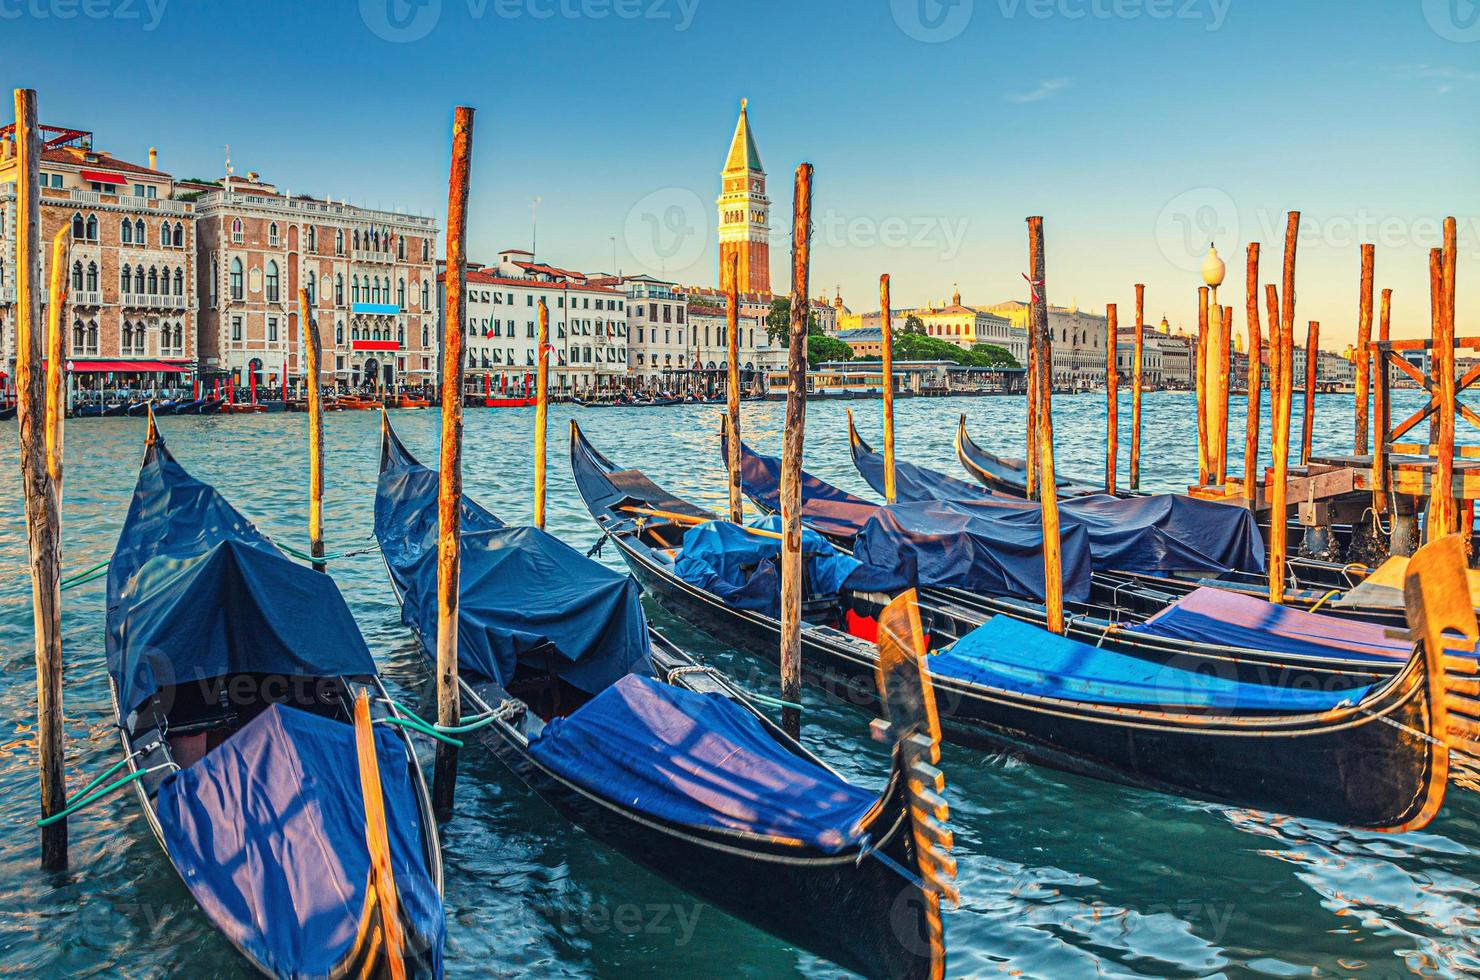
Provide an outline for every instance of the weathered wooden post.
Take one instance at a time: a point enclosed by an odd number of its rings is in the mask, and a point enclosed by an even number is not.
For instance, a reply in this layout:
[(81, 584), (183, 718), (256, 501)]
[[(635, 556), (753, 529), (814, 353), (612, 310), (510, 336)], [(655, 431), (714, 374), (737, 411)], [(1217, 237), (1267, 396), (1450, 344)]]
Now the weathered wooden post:
[(1215, 409), (1216, 416), (1215, 437), (1215, 482), (1221, 489), (1226, 484), (1227, 476), (1230, 390), (1231, 386), (1231, 346), (1233, 309), (1227, 306), (1216, 308), (1221, 311), (1219, 337), (1216, 350), (1217, 358), (1217, 379)]
[(726, 449), (729, 497), (729, 520), (737, 525), (743, 521), (743, 504), (740, 469), (740, 409), (738, 343), (738, 252), (731, 252), (728, 258), (728, 273), (726, 281), (727, 331), (727, 434)]
[[(41, 157), (35, 90), (14, 90), (17, 165), (15, 217), (15, 333), (17, 411), (21, 470), (29, 551), (37, 690), (37, 747), (42, 819), (54, 816), (66, 808), (63, 709), (62, 641), (60, 619), (60, 428), (53, 434), (48, 424), (48, 413), (61, 407), (47, 405), (46, 381), (41, 372), (42, 337), (38, 275), (41, 245), (39, 184)], [(41, 866), (48, 870), (59, 869), (67, 865), (68, 833), (66, 820), (56, 820), (41, 827)], [(59, 312), (62, 296), (49, 297), (52, 316)], [(56, 371), (59, 359), (53, 357), (50, 368)], [(53, 257), (53, 278), (59, 274)], [(53, 462), (50, 447), (58, 453)]]
[(1261, 385), (1263, 339), (1261, 335), (1259, 304), (1259, 273), (1260, 243), (1254, 242), (1247, 245), (1246, 272), (1246, 317), (1248, 340), (1247, 399), (1244, 459), (1244, 495), (1251, 511), (1257, 512), (1258, 499), (1258, 471)]
[(1136, 328), (1133, 347), (1132, 384), (1132, 425), (1129, 470), (1129, 488), (1132, 493), (1139, 492), (1143, 374), (1144, 294), (1145, 284), (1135, 284), (1136, 308)]
[(1373, 315), (1373, 289), (1375, 250), (1374, 244), (1362, 244), (1359, 296), (1359, 316), (1355, 362), (1356, 373), (1355, 388), (1355, 455), (1365, 455), (1369, 449), (1368, 431), (1370, 378), (1369, 353)]
[(48, 304), (47, 361), (45, 404), (45, 425), (48, 473), (56, 493), (59, 527), (63, 485), (62, 479), (64, 422), (66, 411), (64, 376), (65, 307), (68, 301), (69, 281), (67, 275), (70, 226), (65, 223), (55, 234), (52, 241)]
[(1316, 383), (1317, 385), (1318, 364), (1319, 322), (1309, 320), (1306, 350), (1304, 397), (1301, 452), (1301, 466), (1308, 466), (1312, 447)]
[(888, 504), (894, 504), (896, 499), (895, 472), (894, 417), (892, 367), (893, 367), (890, 294), (890, 276), (883, 273), (880, 278), (881, 327), (881, 363), (883, 391), (883, 443), (885, 498)]
[(551, 346), (549, 342), (549, 315), (546, 301), (542, 297), (538, 303), (537, 365), (534, 437), (534, 488), (533, 521), (535, 527), (541, 530), (545, 528), (547, 453), (546, 449), (548, 418), (548, 371)]
[(306, 289), (300, 289), (299, 298), (300, 320), (304, 337), (309, 433), (309, 541), (314, 570), (325, 572), (323, 533), (324, 452), (323, 447), (323, 414), (319, 371), (321, 344), (317, 324), (311, 314), (310, 299)]
[(1117, 346), (1118, 325), (1116, 304), (1108, 304), (1106, 313), (1107, 327), (1106, 381), (1107, 399), (1106, 494), (1115, 495), (1118, 460), (1118, 381)]
[[(1028, 349), (1026, 415), (1026, 463), (1025, 486), (1028, 499), (1038, 500), (1039, 457), (1037, 437), (1038, 433), (1039, 383), (1040, 364), (1036, 347), (1033, 341), (1031, 311), (1032, 303), (1036, 301), (1030, 298), (1030, 310), (1028, 332)], [(1030, 297), (1036, 297), (1036, 286), (1030, 286)]]
[(1201, 487), (1209, 483), (1209, 448), (1210, 444), (1209, 421), (1209, 402), (1207, 389), (1209, 329), (1209, 288), (1205, 286), (1198, 288), (1198, 326), (1195, 357), (1195, 376), (1198, 452), (1198, 482)]
[(1454, 287), (1457, 253), (1457, 235), (1455, 219), (1447, 217), (1444, 227), (1444, 245), (1441, 253), (1438, 287), (1432, 304), (1436, 312), (1433, 322), (1432, 369), (1438, 403), (1438, 432), (1435, 466), (1431, 481), (1429, 511), (1426, 527), (1428, 542), (1455, 531), (1455, 504), (1453, 491), (1456, 394), (1454, 344)]
[[(807, 333), (809, 318), (809, 278), (812, 164), (802, 163), (795, 172), (792, 238), (792, 270), (788, 362), (788, 381), (781, 474), (781, 509), (783, 540), (781, 555), (781, 699), (792, 704), (800, 704), (801, 676), (801, 650), (800, 619), (802, 596), (802, 559), (801, 479), (806, 407)], [(800, 711), (794, 707), (782, 707), (782, 728), (795, 738), (800, 736)]]
[[(1060, 532), (1053, 450), (1052, 401), (1052, 376), (1050, 370), (1039, 370), (1039, 398), (1037, 443), (1039, 452), (1041, 512), (1042, 516), (1047, 628), (1056, 633), (1064, 633)], [(1029, 233), (1029, 262), (1034, 289), (1030, 311), (1030, 342), (1034, 344), (1040, 366), (1052, 364), (1052, 350), (1047, 308), (1043, 220), (1040, 215), (1027, 218)]]
[[(460, 724), (458, 664), (459, 636), (461, 461), (463, 401), (463, 334), (467, 311), (466, 278), (467, 211), (475, 109), (459, 105), (454, 111), (452, 153), (450, 162), (445, 286), (446, 292), (446, 313), (444, 325), (439, 493), (437, 677), (438, 723), (449, 728)], [(457, 747), (438, 739), (434, 767), (433, 808), (439, 819), (446, 820), (452, 815), (457, 768)]]
[[(1272, 306), (1276, 299), (1280, 300), (1278, 346), (1278, 394), (1271, 390), (1272, 415), (1278, 413), (1272, 436), (1272, 457), (1273, 469), (1270, 499), (1269, 601), (1283, 603), (1287, 545), (1287, 501), (1290, 427), (1293, 391), (1293, 331), (1294, 327), (1296, 251), (1300, 212), (1288, 212), (1281, 293), (1277, 296), (1272, 284), (1268, 287), (1267, 296)], [(1275, 353), (1272, 345), (1272, 382), (1274, 378)]]
[[(1371, 362), (1372, 396), (1372, 450), (1370, 482), (1372, 486), (1374, 515), (1391, 510), (1394, 516), (1393, 532), (1396, 532), (1396, 508), (1393, 508), (1388, 486), (1385, 444), (1391, 423), (1389, 401), (1390, 386), (1385, 353), (1380, 348), (1362, 352)], [(1386, 287), (1381, 293), (1378, 322), (1378, 338), (1383, 344), (1390, 339), (1392, 289)], [(1392, 554), (1392, 541), (1390, 536), (1389, 549)]]

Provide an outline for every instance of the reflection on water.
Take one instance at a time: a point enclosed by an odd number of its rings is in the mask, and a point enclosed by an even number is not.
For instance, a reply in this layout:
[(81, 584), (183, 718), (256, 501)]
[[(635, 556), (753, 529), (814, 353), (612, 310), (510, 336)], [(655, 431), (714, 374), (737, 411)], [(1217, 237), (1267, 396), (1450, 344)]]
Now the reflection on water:
[[(1197, 803), (1058, 774), (1003, 757), (947, 746), (943, 754), (964, 904), (947, 916), (951, 974), (1204, 976), (1210, 974), (1326, 975), (1465, 974), (1480, 971), (1476, 939), (1480, 828), (1473, 798), (1457, 794), (1429, 831), (1392, 837)], [(450, 975), (712, 974), (719, 963), (743, 976), (836, 975), (836, 969), (702, 905), (575, 831), (483, 752), (464, 752), (456, 819), (444, 829)], [(196, 911), (125, 793), (72, 818), (72, 869), (51, 877), (35, 870), (37, 797), (30, 752), (34, 683), (23, 521), (12, 428), (0, 462), (0, 557), (15, 574), (0, 579), (0, 702), (8, 719), (0, 748), (0, 973), (239, 975), (242, 965)], [(557, 407), (551, 413), (549, 529), (584, 549), (596, 540), (565, 465), (565, 423), (577, 416), (598, 448), (685, 496), (719, 507), (724, 499), (716, 407), (628, 410)], [(160, 427), (184, 466), (216, 485), (271, 537), (302, 549), (306, 538), (306, 419), (299, 414), (245, 418), (163, 418)], [(143, 420), (120, 418), (71, 422), (67, 438), (64, 568), (82, 569), (109, 556), (126, 508), (142, 448)], [(70, 785), (74, 791), (116, 757), (102, 656), (102, 581), (65, 594), (66, 707)], [(466, 488), (511, 523), (530, 519), (532, 410), (470, 410), (466, 417)], [(326, 417), (328, 551), (350, 551), (369, 546), (378, 440), (377, 416), (350, 412)], [(965, 411), (976, 441), (994, 451), (1020, 454), (1024, 411), (1021, 399), (902, 400), (897, 406), (900, 457), (958, 473), (951, 444), (957, 412)], [(391, 596), (374, 551), (335, 562), (331, 567), (393, 691), (429, 705), (431, 682)], [(1172, 488), (1196, 475), (1192, 402), (1186, 394), (1151, 393), (1145, 401), (1143, 487)], [(850, 779), (878, 786), (886, 759), (867, 735), (867, 716), (807, 693), (804, 738)], [(1093, 477), (1103, 471), (1104, 396), (1058, 396), (1055, 415), (1060, 471)], [(808, 411), (807, 468), (853, 492), (872, 496), (849, 462), (842, 404), (813, 403)], [(769, 668), (649, 606), (653, 616), (680, 644), (758, 689), (777, 693)], [(1350, 452), (1351, 396), (1320, 396), (1317, 451)], [(778, 452), (784, 407), (770, 402), (744, 406), (745, 435), (764, 451)], [(394, 421), (413, 453), (433, 460), (439, 422), (434, 411), (404, 411)], [(877, 444), (878, 402), (854, 402), (864, 437)], [(1242, 446), (1241, 401), (1234, 401), (1231, 443)], [(1122, 446), (1128, 446), (1129, 397), (1122, 400)], [(1411, 410), (1412, 393), (1400, 393), (1393, 415)]]

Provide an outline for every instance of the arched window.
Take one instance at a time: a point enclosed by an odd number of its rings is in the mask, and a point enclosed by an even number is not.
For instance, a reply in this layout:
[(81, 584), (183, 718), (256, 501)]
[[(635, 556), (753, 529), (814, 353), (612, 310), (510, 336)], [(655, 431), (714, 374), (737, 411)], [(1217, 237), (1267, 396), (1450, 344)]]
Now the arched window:
[(428, 296), (428, 284), (426, 280), (423, 280), (421, 284), (421, 309), (424, 311), (429, 309)]
[(344, 331), (342, 321), (336, 325), (335, 338), (336, 346), (342, 346), (344, 342)]
[(377, 326), (372, 329), (371, 334), (371, 339), (375, 341), (382, 340), (380, 328)]
[(398, 239), (398, 243), (397, 247), (398, 253), (398, 259), (405, 260), (406, 256), (405, 239), (403, 237)]
[(74, 321), (72, 333), (72, 351), (74, 355), (79, 355), (83, 352), (85, 343), (85, 330), (83, 324), (80, 320)]
[[(173, 245), (176, 247), (184, 247), (183, 223), (178, 222), (174, 225), (173, 234)], [(179, 329), (177, 325), (177, 333)]]
[(122, 342), (122, 351), (126, 354), (132, 352), (133, 342), (133, 327), (128, 321), (124, 321), (121, 334)]
[(120, 231), (120, 242), (123, 244), (133, 244), (133, 227), (131, 222), (127, 218), (121, 220)]
[(361, 333), (359, 327), (355, 326), (357, 327), (352, 327), (351, 333), (352, 341), (361, 339), (359, 338)]
[(336, 305), (342, 306), (344, 301), (344, 287), (342, 274), (336, 273), (335, 277), (334, 292), (334, 301)]
[(120, 268), (120, 291), (124, 293), (130, 292), (130, 271), (128, 266), (125, 265)]
[(135, 222), (134, 234), (135, 240), (138, 244), (143, 245), (147, 244), (146, 231), (142, 219), (137, 219)]
[(98, 223), (95, 216), (89, 215), (86, 222), (86, 239), (93, 241), (98, 240)]
[[(86, 234), (84, 220), (81, 214), (77, 212), (72, 219), (72, 235), (74, 239), (84, 239)], [(80, 332), (81, 325), (80, 321), (75, 325)]]
[(405, 310), (406, 299), (405, 295), (406, 291), (406, 283), (404, 277), (398, 281), (397, 294), (397, 305)]
[(134, 286), (133, 293), (141, 295), (145, 292), (145, 280), (143, 267), (140, 265), (134, 267)]
[(235, 243), (241, 243), (243, 240), (243, 224), (240, 218), (234, 218), (231, 224), (231, 240)]
[(372, 277), (371, 297), (370, 302), (377, 305), (381, 302), (380, 289), (380, 281), (378, 277)]
[(230, 266), (229, 279), (229, 295), (232, 300), (242, 300), (244, 296), (243, 285), (243, 267), (240, 258), (233, 258)]
[(360, 233), (358, 229), (353, 230), (353, 247), (356, 251), (360, 249)]
[(421, 347), (425, 348), (429, 346), (429, 331), (427, 326), (423, 324), (422, 331)]
[(405, 334), (404, 325), (399, 325), (397, 329), (397, 342), (404, 347), (405, 341)]
[(336, 229), (335, 234), (335, 251), (337, 255), (342, 255), (344, 251), (344, 234), (342, 229)]
[(98, 335), (99, 333), (97, 321), (93, 320), (89, 322), (87, 330), (87, 342), (86, 349), (87, 353), (94, 354), (98, 353)]
[(268, 244), (274, 246), (278, 245), (280, 241), (279, 227), (276, 222), (269, 223), (268, 234)]
[(99, 288), (99, 273), (97, 264), (94, 262), (89, 262), (86, 274), (86, 290), (97, 292)]
[(279, 268), (275, 261), (269, 260), (266, 268), (265, 287), (266, 301), (271, 302), (278, 302), (280, 297), (279, 282)]
[(313, 252), (317, 251), (317, 241), (316, 226), (310, 225), (307, 232), (307, 245), (308, 251)]
[(162, 222), (160, 228), (160, 245), (163, 247), (170, 247), (173, 243), (170, 222)]
[(176, 269), (174, 273), (174, 291), (176, 296), (184, 296), (183, 269)]
[(423, 239), (421, 245), (421, 260), (424, 262), (429, 261), (429, 240)]
[(151, 295), (158, 295), (158, 278), (156, 268), (151, 266), (147, 274), (148, 293)]
[(83, 288), (83, 269), (81, 261), (75, 261), (71, 273), (72, 284), (71, 288), (75, 291), (81, 291)]
[(161, 275), (160, 294), (166, 296), (170, 294), (170, 283), (171, 281), (170, 270), (167, 266), (162, 268)]

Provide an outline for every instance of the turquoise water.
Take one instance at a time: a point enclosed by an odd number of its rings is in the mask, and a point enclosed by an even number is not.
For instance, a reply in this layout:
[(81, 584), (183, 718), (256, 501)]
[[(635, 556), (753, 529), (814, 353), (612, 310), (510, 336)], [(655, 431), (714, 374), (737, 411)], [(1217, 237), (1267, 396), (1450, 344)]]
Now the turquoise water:
[[(946, 914), (950, 976), (1462, 975), (1480, 972), (1480, 826), (1475, 798), (1456, 792), (1438, 821), (1422, 834), (1386, 835), (1177, 799), (1073, 777), (948, 745), (942, 759), (960, 868), (961, 907)], [(444, 828), (449, 976), (837, 975), (837, 969), (696, 901), (574, 830), (486, 754), (464, 752), (455, 819)], [(13, 573), (0, 581), (0, 708), (7, 722), (0, 744), (0, 974), (240, 976), (242, 964), (205, 922), (161, 855), (130, 794), (119, 795), (73, 818), (70, 870), (48, 875), (37, 869), (36, 788), (31, 749), (35, 680), (14, 427), (0, 429), (0, 558)], [(595, 444), (620, 464), (638, 466), (680, 494), (717, 505), (723, 498), (715, 406), (635, 411), (555, 407), (551, 414), (549, 527), (582, 549), (597, 537), (570, 480), (565, 454), (566, 420), (577, 417)], [(161, 429), (184, 466), (217, 486), (270, 536), (302, 549), (306, 540), (306, 416), (160, 419)], [(66, 439), (64, 568), (77, 571), (109, 557), (132, 490), (145, 426), (140, 418), (70, 422)], [(103, 582), (64, 594), (69, 784), (74, 791), (116, 757), (102, 654)], [(532, 410), (469, 410), (466, 419), (466, 489), (512, 523), (530, 519)], [(327, 416), (326, 535), (330, 553), (369, 547), (379, 424), (373, 412)], [(997, 452), (1021, 454), (1022, 399), (903, 399), (897, 407), (900, 456), (958, 474), (951, 443), (957, 412), (965, 411), (977, 442)], [(414, 703), (431, 704), (428, 674), (390, 594), (379, 557), (372, 551), (331, 565), (394, 692)], [(1187, 394), (1152, 393), (1145, 402), (1143, 488), (1171, 488), (1195, 475), (1194, 416)], [(868, 716), (806, 694), (805, 742), (846, 775), (868, 785), (881, 784), (886, 760), (867, 734)], [(1055, 397), (1059, 469), (1068, 475), (1103, 472), (1104, 396)], [(850, 466), (842, 404), (813, 403), (808, 412), (807, 468), (863, 496), (871, 495)], [(771, 669), (649, 606), (654, 620), (682, 644), (759, 691), (777, 693)], [(1349, 451), (1351, 396), (1320, 396), (1318, 450)], [(395, 426), (414, 453), (432, 460), (439, 426), (435, 411), (395, 412)], [(778, 451), (784, 405), (745, 405), (745, 435), (764, 451)], [(878, 443), (878, 402), (854, 402), (865, 438)], [(1232, 442), (1242, 443), (1242, 402), (1235, 400)], [(1122, 401), (1122, 444), (1128, 444), (1129, 399)]]

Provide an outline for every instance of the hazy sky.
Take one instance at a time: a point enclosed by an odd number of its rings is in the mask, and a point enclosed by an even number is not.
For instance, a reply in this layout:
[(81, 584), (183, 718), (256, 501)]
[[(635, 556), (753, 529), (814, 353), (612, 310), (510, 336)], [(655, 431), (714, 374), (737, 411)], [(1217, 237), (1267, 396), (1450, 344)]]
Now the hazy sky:
[(99, 146), (142, 163), (151, 144), (174, 175), (220, 176), (228, 143), (237, 173), (255, 169), (282, 188), (445, 217), (450, 110), (458, 102), (477, 107), (471, 254), (489, 260), (500, 246), (530, 246), (532, 200), (538, 197), (539, 256), (558, 265), (593, 270), (616, 266), (702, 284), (717, 282), (714, 200), (740, 97), (747, 96), (773, 203), (773, 282), (787, 282), (792, 169), (804, 159), (816, 165), (812, 293), (841, 291), (853, 309), (877, 308), (877, 274), (891, 272), (897, 307), (948, 297), (957, 282), (968, 304), (1024, 297), (1027, 214), (1046, 216), (1049, 300), (1097, 310), (1114, 301), (1130, 323), (1134, 281), (1148, 283), (1148, 320), (1193, 318), (1201, 257), (1213, 239), (1230, 266), (1224, 297), (1242, 330), (1244, 244), (1263, 243), (1265, 282), (1277, 277), (1286, 210), (1303, 210), (1297, 318), (1322, 320), (1323, 346), (1340, 347), (1354, 337), (1360, 240), (1377, 242), (1377, 285), (1395, 288), (1395, 336), (1427, 332), (1427, 252), (1446, 213), (1460, 218), (1459, 333), (1473, 333), (1480, 304), (1480, 7), (1474, 0), (546, 0), (343, 0), (327, 3), (106, 0), (0, 0), (0, 80), (37, 89), (45, 121), (94, 130)]

